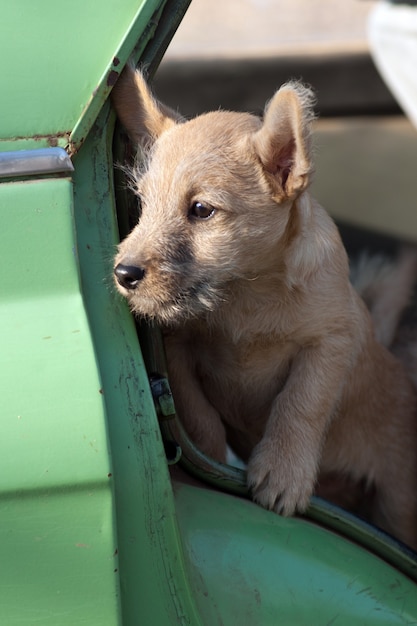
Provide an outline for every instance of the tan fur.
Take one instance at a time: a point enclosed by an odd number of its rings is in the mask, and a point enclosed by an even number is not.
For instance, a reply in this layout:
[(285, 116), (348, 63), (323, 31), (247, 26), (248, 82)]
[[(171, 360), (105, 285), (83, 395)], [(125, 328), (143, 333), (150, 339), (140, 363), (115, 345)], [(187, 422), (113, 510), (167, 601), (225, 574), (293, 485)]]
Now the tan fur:
[(142, 205), (141, 221), (121, 245), (114, 265), (119, 288), (135, 313), (158, 320), (164, 326), (170, 379), (178, 411), (191, 437), (209, 456), (225, 461), (227, 439), (234, 450), (248, 462), (248, 481), (257, 502), (286, 516), (306, 509), (320, 474), (337, 472), (376, 486), (373, 520), (416, 548), (417, 544), (416, 453), (417, 429), (415, 392), (400, 362), (375, 339), (370, 315), (349, 282), (347, 257), (334, 222), (306, 191), (312, 171), (310, 152), (311, 93), (299, 84), (284, 85), (273, 97), (262, 120), (246, 113), (212, 112), (186, 122), (155, 101), (141, 75), (128, 69), (114, 95), (116, 109), (132, 138), (152, 145), (145, 168), (134, 183)]
[(417, 280), (417, 248), (410, 246), (403, 246), (399, 252), (398, 259), (390, 260), (382, 254), (371, 255), (365, 252), (351, 266), (351, 279), (355, 288), (367, 305), (371, 313), (375, 329), (375, 334), (379, 342), (390, 349), (393, 345), (398, 332), (402, 314), (410, 302), (413, 289)]

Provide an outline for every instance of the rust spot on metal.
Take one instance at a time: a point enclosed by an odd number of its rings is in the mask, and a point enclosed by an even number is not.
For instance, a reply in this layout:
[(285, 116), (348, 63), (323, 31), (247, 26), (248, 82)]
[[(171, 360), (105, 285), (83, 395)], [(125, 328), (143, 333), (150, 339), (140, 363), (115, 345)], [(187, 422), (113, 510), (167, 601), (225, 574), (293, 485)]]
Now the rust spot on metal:
[(113, 70), (111, 70), (107, 78), (107, 86), (111, 87), (114, 86), (114, 85), (119, 77), (119, 73), (117, 71)]
[(66, 131), (62, 132), (59, 132), (55, 134), (51, 134), (45, 135), (36, 134), (32, 136), (22, 136), (6, 137), (14, 142), (29, 140), (40, 141), (38, 142), (45, 141), (51, 146), (56, 145), (58, 145), (58, 141), (63, 138), (68, 139), (70, 135), (71, 131)]
[(84, 135), (76, 142), (74, 142), (70, 136), (70, 140), (69, 142), (65, 148), (70, 157), (73, 157), (78, 151), (83, 144), (85, 139)]

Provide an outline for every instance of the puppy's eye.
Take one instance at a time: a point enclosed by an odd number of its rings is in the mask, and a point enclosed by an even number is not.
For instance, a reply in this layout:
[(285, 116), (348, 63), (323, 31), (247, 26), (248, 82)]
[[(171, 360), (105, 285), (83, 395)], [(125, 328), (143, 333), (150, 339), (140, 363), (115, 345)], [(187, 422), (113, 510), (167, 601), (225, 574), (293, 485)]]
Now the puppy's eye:
[(194, 202), (191, 206), (188, 215), (193, 218), (204, 220), (211, 218), (215, 214), (215, 210), (213, 207), (205, 205), (200, 202)]

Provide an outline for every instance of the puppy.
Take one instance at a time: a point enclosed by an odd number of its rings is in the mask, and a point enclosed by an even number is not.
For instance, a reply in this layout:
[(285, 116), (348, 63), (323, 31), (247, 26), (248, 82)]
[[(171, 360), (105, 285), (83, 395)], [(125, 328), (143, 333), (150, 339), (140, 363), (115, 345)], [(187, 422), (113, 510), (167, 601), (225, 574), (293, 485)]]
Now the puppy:
[(298, 83), (288, 83), (273, 95), (262, 119), (246, 113), (215, 111), (187, 121), (154, 99), (141, 74), (127, 67), (113, 90), (113, 102), (122, 124), (143, 153), (143, 163), (132, 173), (134, 189), (142, 203), (139, 223), (119, 247), (114, 270), (118, 288), (136, 314), (157, 320), (164, 329), (170, 380), (179, 416), (194, 443), (215, 460), (225, 461), (227, 442), (248, 465), (248, 482), (256, 503), (287, 516), (306, 509), (320, 475), (339, 473), (356, 482), (364, 481), (375, 490), (371, 520), (412, 546), (417, 547), (417, 428), (415, 391), (401, 363), (375, 339), (369, 311), (350, 284), (347, 256), (334, 222), (307, 191), (312, 173), (310, 150), (313, 94)]

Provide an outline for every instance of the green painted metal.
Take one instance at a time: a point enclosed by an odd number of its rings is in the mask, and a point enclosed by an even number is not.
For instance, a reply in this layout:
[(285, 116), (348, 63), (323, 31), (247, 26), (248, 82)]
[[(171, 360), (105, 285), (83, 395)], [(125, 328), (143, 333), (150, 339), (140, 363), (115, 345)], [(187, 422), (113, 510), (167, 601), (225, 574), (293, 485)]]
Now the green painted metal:
[(79, 284), (74, 240), (72, 182), (66, 178), (0, 184), (0, 240), (1, 262), (0, 285), (0, 341), (2, 360), (0, 371), (1, 406), (0, 479), (0, 624), (15, 624), (118, 624), (119, 610), (115, 527), (113, 523), (114, 507), (111, 480), (111, 466), (101, 390), (101, 384)]
[(417, 614), (417, 597), (415, 583), (389, 566), (384, 561), (346, 539), (304, 519), (287, 519), (262, 510), (250, 502), (175, 482), (177, 515), (187, 552), (188, 566), (193, 574), (192, 579), (197, 603), (208, 624), (238, 624), (242, 626), (305, 626), (330, 624), (372, 626), (383, 625), (415, 624)]
[(160, 626), (176, 624), (197, 626), (205, 622), (199, 617), (191, 592), (180, 540), (172, 491), (164, 450), (147, 378), (133, 322), (125, 303), (115, 292), (111, 282), (113, 252), (119, 237), (115, 220), (114, 191), (112, 184), (113, 157), (112, 152), (112, 125), (108, 107), (105, 107), (82, 148), (74, 159), (75, 217), (82, 285), (101, 374), (114, 470), (115, 500), (115, 513), (118, 532), (118, 551), (124, 624), (137, 624), (139, 619), (145, 624)]
[(133, 48), (143, 49), (155, 30), (165, 0), (108, 0), (98, 3), (93, 0), (74, 0), (67, 2), (52, 0), (40, 0), (36, 2), (3, 2), (0, 23), (0, 55), (3, 60), (2, 71), (2, 94), (0, 100), (0, 149), (7, 150), (56, 145), (67, 147), (71, 153), (78, 150)]
[(0, 100), (0, 151), (63, 145), (73, 156), (74, 174), (54, 172), (12, 178), (0, 185), (0, 372), (2, 437), (0, 443), (0, 623), (9, 625), (137, 625), (172, 626), (331, 624), (417, 624), (417, 592), (413, 557), (398, 549), (394, 559), (392, 547), (371, 530), (365, 548), (355, 522), (325, 508), (312, 507), (314, 519), (284, 519), (265, 511), (244, 499), (200, 486), (192, 488), (171, 478), (136, 329), (125, 302), (117, 295), (112, 283), (112, 260), (119, 237), (115, 202), (121, 191), (113, 182), (113, 163), (121, 157), (113, 152), (114, 117), (107, 96), (129, 54), (150, 64), (152, 74), (187, 5), (189, 0), (107, 0), (99, 5), (88, 0), (65, 3), (43, 0), (39, 3), (4, 3), (0, 30), (3, 59), (14, 49), (14, 62), (5, 64), (2, 83), (8, 86)]

